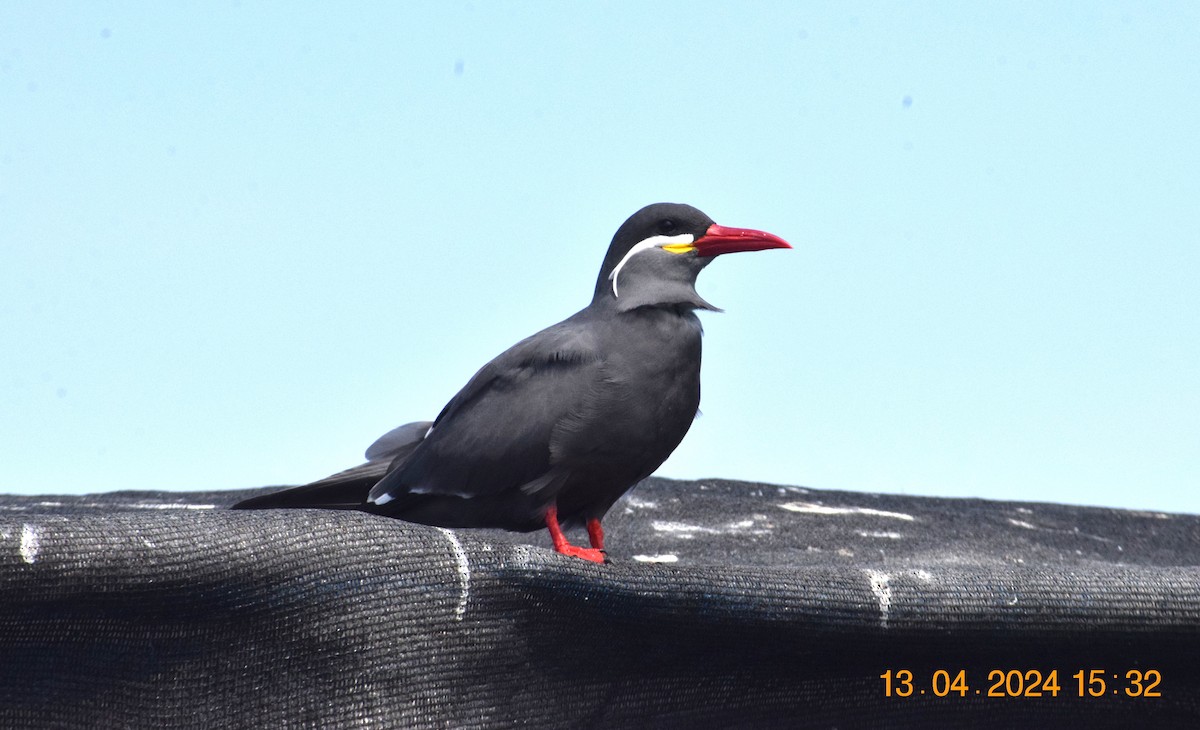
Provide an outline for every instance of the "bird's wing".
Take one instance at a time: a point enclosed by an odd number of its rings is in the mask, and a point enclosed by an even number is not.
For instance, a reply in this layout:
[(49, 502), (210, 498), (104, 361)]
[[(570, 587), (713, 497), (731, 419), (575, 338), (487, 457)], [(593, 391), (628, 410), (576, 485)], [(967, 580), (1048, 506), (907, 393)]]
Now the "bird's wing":
[(424, 439), (433, 423), (428, 421), (423, 421), (405, 424), (393, 429), (376, 440), (365, 452), (365, 458), (370, 462), (386, 460), (391, 461), (410, 452)]
[(418, 448), (405, 462), (382, 479), (371, 492), (370, 499), (408, 494), (423, 494), (468, 497), (495, 494), (545, 480), (552, 468), (550, 446), (555, 425), (578, 409), (582, 402), (603, 378), (603, 362), (592, 334), (568, 320), (522, 341), (483, 367), (445, 407)]

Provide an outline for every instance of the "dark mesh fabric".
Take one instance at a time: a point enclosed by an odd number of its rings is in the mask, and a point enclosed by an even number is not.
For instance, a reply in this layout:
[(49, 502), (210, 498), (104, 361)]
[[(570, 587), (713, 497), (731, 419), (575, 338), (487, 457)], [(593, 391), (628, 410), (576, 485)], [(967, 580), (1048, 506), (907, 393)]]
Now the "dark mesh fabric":
[[(0, 497), (0, 726), (7, 728), (338, 727), (1080, 727), (1200, 728), (1200, 517), (1041, 504), (875, 495), (719, 481), (685, 482), (652, 478), (616, 505), (606, 521), (612, 565), (600, 566), (553, 554), (545, 535), (431, 528), (359, 513), (304, 510), (229, 511), (222, 508), (257, 491), (194, 493), (126, 492), (75, 497)], [(1057, 670), (1058, 697), (987, 697), (991, 670)], [(966, 670), (967, 695), (934, 696), (934, 672)], [(913, 695), (886, 697), (881, 673), (905, 669), (914, 674)], [(1079, 696), (1075, 672), (1097, 669), (1105, 683), (1102, 697)], [(1141, 671), (1161, 697), (1126, 697), (1129, 670)]]

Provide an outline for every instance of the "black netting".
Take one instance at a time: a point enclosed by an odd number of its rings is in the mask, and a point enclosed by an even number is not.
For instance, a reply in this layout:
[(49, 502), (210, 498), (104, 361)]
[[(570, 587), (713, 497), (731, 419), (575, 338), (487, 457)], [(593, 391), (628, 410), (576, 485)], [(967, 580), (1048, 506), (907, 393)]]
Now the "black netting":
[[(612, 565), (600, 566), (550, 553), (546, 535), (431, 528), (352, 512), (223, 510), (253, 492), (128, 492), (76, 497), (0, 497), (0, 724), (4, 727), (590, 727), (1198, 727), (1200, 711), (1200, 517), (1052, 505), (859, 494), (721, 481), (685, 482), (651, 479), (618, 503), (606, 521)], [(987, 698), (990, 670), (1057, 670), (1058, 697)], [(966, 671), (967, 696), (935, 697), (933, 679), (937, 670)], [(912, 697), (885, 697), (881, 673), (905, 669), (915, 676)], [(1076, 671), (1097, 669), (1105, 683), (1103, 696), (1079, 698)], [(1162, 696), (1135, 698), (1134, 670)]]

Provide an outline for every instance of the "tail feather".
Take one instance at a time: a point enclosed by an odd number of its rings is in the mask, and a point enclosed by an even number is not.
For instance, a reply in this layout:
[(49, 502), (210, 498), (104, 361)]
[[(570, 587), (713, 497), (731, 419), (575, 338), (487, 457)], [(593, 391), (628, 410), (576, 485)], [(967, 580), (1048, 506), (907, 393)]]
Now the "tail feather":
[(430, 429), (432, 422), (417, 422), (398, 427), (377, 440), (367, 451), (368, 462), (309, 484), (263, 495), (245, 500), (233, 505), (232, 509), (319, 508), (326, 509), (354, 509), (377, 513), (380, 509), (368, 501), (371, 490), (388, 472), (401, 466), (422, 442)]
[(366, 501), (370, 490), (388, 470), (389, 462), (369, 462), (309, 484), (263, 495), (238, 502), (231, 509), (317, 508), (330, 509), (361, 509), (371, 507)]

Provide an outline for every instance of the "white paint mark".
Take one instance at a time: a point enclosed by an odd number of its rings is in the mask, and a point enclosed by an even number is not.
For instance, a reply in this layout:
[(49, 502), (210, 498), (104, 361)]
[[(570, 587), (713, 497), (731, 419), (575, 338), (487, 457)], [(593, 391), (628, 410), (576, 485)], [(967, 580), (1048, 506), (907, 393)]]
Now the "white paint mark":
[(861, 507), (834, 507), (805, 502), (791, 502), (778, 505), (782, 509), (794, 512), (827, 515), (846, 515), (857, 514), (898, 519), (914, 522), (916, 518), (908, 514)]
[(25, 563), (32, 564), (36, 561), (40, 545), (40, 536), (35, 526), (30, 524), (23, 524), (20, 540), (19, 551)]
[(629, 250), (615, 267), (608, 277), (612, 282), (614, 297), (619, 297), (617, 280), (620, 271), (635, 254), (652, 248), (670, 244), (689, 244), (694, 242), (694, 236), (690, 234), (682, 234), (674, 236), (667, 236), (659, 235), (650, 237), (637, 243)]
[(638, 562), (649, 563), (676, 563), (679, 559), (677, 555), (671, 554), (661, 554), (659, 555), (634, 555), (633, 559)]
[(857, 531), (857, 534), (862, 537), (885, 539), (901, 539), (904, 537), (901, 533), (885, 531)]
[(892, 594), (889, 583), (890, 576), (886, 573), (869, 569), (865, 571), (870, 581), (870, 587), (872, 592), (878, 599), (881, 615), (881, 628), (888, 629), (889, 612), (892, 599)]
[(1034, 530), (1038, 529), (1037, 526), (1025, 521), (1008, 518), (1007, 520), (1010, 524), (1027, 529)]
[(464, 618), (468, 603), (471, 577), (467, 554), (461, 543), (453, 531), (447, 528), (437, 527), (448, 539), (457, 562), (457, 569), (460, 577), (461, 591), (459, 602), (455, 610), (455, 619), (461, 622)]

